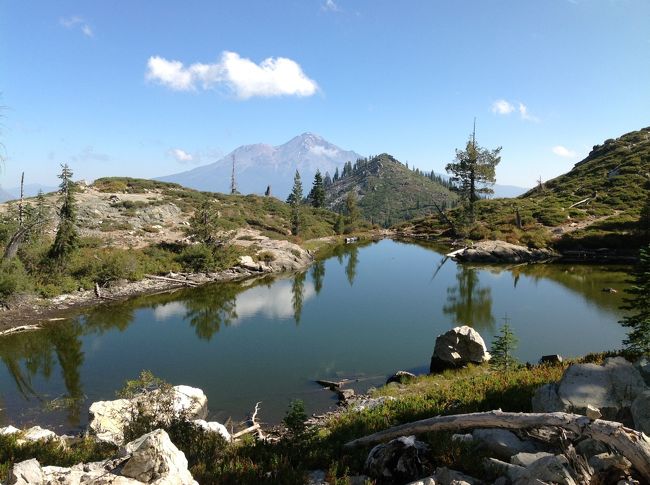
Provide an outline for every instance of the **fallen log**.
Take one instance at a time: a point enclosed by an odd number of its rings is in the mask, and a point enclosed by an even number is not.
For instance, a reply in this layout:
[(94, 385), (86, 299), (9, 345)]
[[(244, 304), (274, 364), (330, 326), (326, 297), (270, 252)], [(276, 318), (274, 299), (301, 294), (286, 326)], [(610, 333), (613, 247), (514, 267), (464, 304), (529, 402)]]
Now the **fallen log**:
[(179, 283), (194, 287), (198, 286), (198, 284), (194, 282), (187, 280), (183, 280), (175, 278), (173, 278), (146, 274), (148, 275), (145, 275), (146, 278), (172, 282)]
[(575, 203), (568, 207), (568, 209), (570, 209), (577, 206), (587, 202), (592, 199), (592, 197), (588, 197), (588, 198), (582, 200)]
[(349, 448), (370, 445), (403, 436), (438, 431), (455, 431), (476, 428), (495, 428), (518, 429), (546, 427), (559, 427), (602, 442), (614, 448), (631, 462), (634, 467), (646, 480), (650, 481), (650, 438), (641, 432), (625, 427), (620, 423), (602, 420), (593, 420), (581, 415), (558, 412), (554, 413), (515, 413), (498, 411), (434, 417), (400, 425), (348, 442), (343, 446)]
[(0, 336), (4, 336), (12, 334), (26, 331), (30, 331), (37, 330), (41, 329), (41, 326), (37, 325), (24, 325), (22, 326), (14, 327), (0, 332)]

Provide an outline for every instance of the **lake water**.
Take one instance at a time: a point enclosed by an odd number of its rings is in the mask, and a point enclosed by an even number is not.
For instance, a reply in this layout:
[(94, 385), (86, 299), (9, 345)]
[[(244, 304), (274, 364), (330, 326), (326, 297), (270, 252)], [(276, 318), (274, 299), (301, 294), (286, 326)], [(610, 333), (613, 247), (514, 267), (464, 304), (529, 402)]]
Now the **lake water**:
[[(0, 424), (46, 424), (70, 433), (85, 425), (90, 402), (113, 398), (126, 379), (135, 378), (144, 368), (174, 384), (185, 384), (202, 388), (209, 398), (210, 419), (241, 421), (260, 400), (262, 420), (272, 423), (280, 421), (291, 399), (303, 399), (309, 412), (322, 411), (335, 404), (334, 394), (315, 385), (314, 379), (353, 378), (358, 391), (384, 382), (396, 370), (427, 371), (436, 336), (459, 324), (471, 324), (489, 344), (507, 316), (520, 342), (516, 354), (521, 361), (536, 362), (541, 355), (555, 353), (570, 356), (619, 348), (626, 332), (618, 323), (626, 278), (626, 267), (571, 265), (523, 265), (508, 267), (476, 267), (454, 264), (433, 247), (385, 240), (365, 246), (349, 245), (337, 248), (333, 256), (312, 266), (307, 272), (278, 278), (209, 286), (98, 307), (38, 331), (0, 338)], [(616, 294), (601, 291), (609, 286), (619, 290)]]

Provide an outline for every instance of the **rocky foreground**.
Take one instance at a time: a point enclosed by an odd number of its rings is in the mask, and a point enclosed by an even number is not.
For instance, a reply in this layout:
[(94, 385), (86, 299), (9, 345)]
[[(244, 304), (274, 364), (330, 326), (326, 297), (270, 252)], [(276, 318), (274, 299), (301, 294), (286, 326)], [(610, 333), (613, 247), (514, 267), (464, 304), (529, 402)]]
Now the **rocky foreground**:
[[(650, 376), (650, 362), (644, 358), (631, 362), (621, 357), (610, 357), (601, 364), (579, 363), (568, 366), (558, 382), (541, 386), (533, 395), (530, 413), (494, 411), (429, 417), (423, 420), (399, 425), (349, 442), (343, 449), (365, 448), (369, 449), (361, 475), (349, 476), (349, 483), (432, 485), (527, 484), (633, 484), (650, 483)], [(42, 466), (34, 459), (15, 464), (5, 484), (10, 485), (37, 484), (193, 484), (186, 457), (170, 440), (166, 432), (159, 429), (126, 443), (124, 432), (129, 424), (132, 411), (156, 403), (156, 390), (130, 398), (96, 402), (91, 405), (87, 436), (121, 447), (115, 456), (107, 460), (70, 467)], [(432, 367), (451, 369), (470, 364), (484, 364), (491, 358), (479, 333), (468, 327), (458, 327), (438, 337), (432, 359)], [(207, 399), (201, 390), (187, 386), (175, 386), (172, 390), (171, 408), (175, 416), (181, 416), (210, 433), (216, 433), (232, 446), (237, 446), (236, 437), (220, 423), (206, 421), (208, 414)], [(422, 433), (453, 432), (452, 443), (468, 451), (467, 459), (481, 460), (483, 472), (472, 475), (446, 467), (431, 468), (431, 445), (417, 439)], [(350, 396), (342, 401), (341, 413), (371, 413), (400, 398), (387, 397)], [(72, 447), (77, 437), (60, 436), (38, 427), (23, 431), (7, 427), (0, 429), (0, 434), (14, 434), (22, 441), (46, 441)], [(417, 377), (405, 372), (398, 372), (388, 380), (392, 386), (407, 386)], [(327, 472), (314, 469), (305, 480), (312, 485), (328, 485)], [(307, 421), (309, 426), (328, 427), (326, 418)], [(257, 433), (258, 439), (265, 439), (263, 433)]]

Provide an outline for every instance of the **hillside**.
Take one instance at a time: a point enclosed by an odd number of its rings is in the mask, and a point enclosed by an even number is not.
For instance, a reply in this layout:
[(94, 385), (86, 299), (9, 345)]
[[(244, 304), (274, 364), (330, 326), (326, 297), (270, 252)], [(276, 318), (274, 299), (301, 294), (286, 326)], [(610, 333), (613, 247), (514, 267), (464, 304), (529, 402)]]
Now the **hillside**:
[[(300, 245), (305, 240), (335, 235), (334, 226), (337, 215), (327, 210), (305, 206), (301, 212), (301, 229), (298, 237), (291, 234), (291, 210), (288, 204), (273, 197), (213, 194), (185, 188), (178, 185), (149, 180), (125, 178), (103, 178), (90, 185), (79, 183), (76, 195), (76, 225), (80, 240), (64, 265), (55, 264), (49, 253), (58, 223), (59, 194), (55, 193), (46, 194), (43, 201), (43, 218), (45, 223), (26, 237), (13, 259), (3, 260), (0, 266), (0, 306), (12, 295), (30, 293), (48, 297), (83, 289), (93, 289), (95, 282), (105, 287), (122, 280), (138, 281), (148, 274), (165, 274), (172, 272), (206, 273), (219, 271), (235, 266), (241, 256), (250, 256), (255, 261), (265, 261), (269, 267), (282, 265), (285, 258), (310, 257)], [(15, 202), (0, 204), (0, 249), (2, 253), (18, 227), (18, 208)], [(207, 203), (207, 214), (210, 234), (209, 243), (197, 238), (192, 216)], [(25, 214), (38, 214), (37, 200), (26, 199)]]
[(356, 152), (342, 149), (318, 135), (310, 133), (304, 133), (277, 147), (261, 143), (242, 146), (234, 150), (216, 162), (179, 173), (157, 178), (162, 181), (177, 183), (186, 187), (214, 192), (230, 193), (233, 156), (235, 160), (236, 184), (238, 192), (244, 194), (263, 194), (270, 184), (272, 194), (283, 200), (288, 196), (296, 169), (300, 171), (303, 181), (311, 181), (318, 170), (332, 174), (346, 162), (361, 157)]
[(435, 212), (434, 203), (441, 207), (450, 207), (455, 201), (457, 196), (440, 183), (421, 173), (410, 169), (388, 154), (382, 154), (369, 159), (360, 159), (348, 170), (344, 171), (342, 176), (326, 186), (326, 206), (335, 211), (344, 210), (345, 200), (349, 192), (356, 193), (359, 207), (364, 217), (371, 222), (386, 226), (405, 220)]
[[(559, 249), (591, 249), (608, 248), (628, 252), (634, 251), (643, 241), (637, 227), (642, 208), (648, 203), (650, 176), (650, 126), (596, 145), (585, 159), (577, 163), (570, 172), (548, 181), (517, 198), (485, 200), (479, 201), (476, 206), (477, 222), (467, 229), (466, 236), (472, 239), (502, 239), (509, 242), (527, 244), (534, 247), (553, 246)], [(439, 234), (447, 228), (436, 217), (420, 219), (400, 228), (406, 232)], [(521, 217), (522, 227), (518, 228), (515, 223), (515, 212), (517, 208)], [(451, 211), (451, 217), (459, 215)]]

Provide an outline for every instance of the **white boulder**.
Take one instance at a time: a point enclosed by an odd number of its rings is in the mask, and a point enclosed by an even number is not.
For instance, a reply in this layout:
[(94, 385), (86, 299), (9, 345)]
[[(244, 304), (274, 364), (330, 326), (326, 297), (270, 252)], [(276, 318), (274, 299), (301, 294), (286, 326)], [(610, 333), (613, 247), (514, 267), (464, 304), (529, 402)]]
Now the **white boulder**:
[[(132, 399), (120, 399), (109, 401), (100, 401), (92, 403), (89, 410), (90, 416), (88, 430), (90, 434), (96, 436), (99, 440), (119, 445), (124, 443), (124, 430), (128, 424), (138, 404), (149, 406), (155, 405), (156, 396), (155, 391), (149, 394), (136, 396)], [(207, 398), (201, 389), (180, 385), (173, 387), (173, 411), (176, 416), (183, 415), (190, 419), (205, 419), (208, 413)]]
[(220, 435), (229, 443), (232, 439), (232, 438), (226, 427), (222, 424), (214, 421), (210, 422), (206, 422), (205, 420), (199, 419), (192, 422), (199, 426), (203, 429), (208, 432), (216, 433)]
[(436, 372), (448, 368), (460, 367), (470, 363), (480, 364), (489, 361), (490, 357), (484, 341), (478, 332), (468, 326), (461, 326), (454, 328), (443, 334), (438, 336), (435, 343), (434, 352), (431, 359), (430, 372)]

